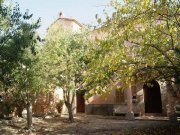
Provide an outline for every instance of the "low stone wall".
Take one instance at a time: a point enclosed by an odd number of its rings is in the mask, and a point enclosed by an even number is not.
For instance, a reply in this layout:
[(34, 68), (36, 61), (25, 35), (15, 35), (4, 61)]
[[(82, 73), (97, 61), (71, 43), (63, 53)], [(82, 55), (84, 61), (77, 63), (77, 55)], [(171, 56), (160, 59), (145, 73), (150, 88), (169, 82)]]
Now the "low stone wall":
[[(106, 115), (110, 116), (114, 115), (123, 114), (125, 115), (127, 112), (127, 105), (125, 104), (118, 105), (108, 104), (89, 104), (87, 105), (86, 105), (85, 109), (85, 113), (89, 115)], [(137, 114), (139, 117), (140, 113), (140, 106), (137, 104), (133, 104), (133, 110), (136, 116)]]
[(109, 116), (113, 115), (113, 104), (89, 104), (85, 106), (85, 113), (89, 115), (109, 115)]
[[(116, 104), (118, 105), (114, 105), (114, 115), (118, 115), (123, 114), (125, 115), (127, 112), (127, 104)], [(135, 115), (139, 116), (141, 111), (140, 105), (136, 103), (134, 104), (133, 105), (133, 111)]]

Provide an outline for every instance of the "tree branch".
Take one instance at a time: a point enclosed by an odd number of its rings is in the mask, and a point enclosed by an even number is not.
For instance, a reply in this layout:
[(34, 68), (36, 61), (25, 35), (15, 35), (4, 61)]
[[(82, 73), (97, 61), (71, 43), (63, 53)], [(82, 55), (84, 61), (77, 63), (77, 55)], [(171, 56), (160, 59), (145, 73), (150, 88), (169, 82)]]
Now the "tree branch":
[(171, 42), (172, 49), (174, 49), (174, 44), (172, 32), (170, 32), (170, 28), (168, 20), (166, 21), (167, 27), (168, 29), (170, 34)]

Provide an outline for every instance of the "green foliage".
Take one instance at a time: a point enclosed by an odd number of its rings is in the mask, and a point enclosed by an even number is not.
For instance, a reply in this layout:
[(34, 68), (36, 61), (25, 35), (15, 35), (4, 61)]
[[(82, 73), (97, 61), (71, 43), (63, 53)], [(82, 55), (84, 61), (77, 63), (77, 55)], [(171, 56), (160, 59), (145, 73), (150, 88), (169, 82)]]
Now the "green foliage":
[(0, 111), (1, 115), (4, 115), (1, 117), (5, 117), (3, 116), (8, 117), (9, 117), (9, 115), (13, 113), (14, 109), (14, 107), (12, 103), (13, 102), (9, 102), (5, 101), (0, 103), (1, 113)]
[(100, 93), (107, 92), (108, 89), (112, 89), (117, 88), (120, 84), (122, 89), (126, 89), (129, 85), (131, 83), (135, 80), (143, 83), (143, 82), (154, 79), (164, 81), (169, 81), (173, 78), (175, 78), (175, 83), (179, 83), (180, 73), (180, 67), (179, 69), (180, 60), (179, 53), (180, 47), (179, 43), (180, 39), (179, 35), (180, 23), (180, 18), (179, 14), (180, 10), (179, 5), (180, 5), (179, 1), (172, 1), (166, 0), (162, 1), (142, 0), (135, 0), (137, 1), (128, 0), (121, 3), (115, 0), (111, 0), (111, 5), (113, 8), (114, 12), (111, 17), (107, 16), (106, 23), (98, 30), (106, 35), (103, 39), (98, 39), (93, 42), (91, 46), (91, 51), (87, 56), (89, 60), (88, 68), (86, 74), (86, 82), (90, 89), (94, 89), (95, 93)]
[(23, 57), (21, 61), (21, 65), (14, 69), (12, 74), (14, 77), (14, 81), (12, 89), (10, 89), (10, 90), (16, 98), (20, 100), (23, 99), (26, 103), (29, 102), (33, 102), (37, 96), (39, 92), (43, 90), (45, 85), (44, 86), (43, 72), (43, 68), (38, 57), (40, 52), (36, 49), (36, 55), (34, 55), (31, 51), (31, 49), (27, 48), (26, 52), (23, 56)]
[[(33, 23), (31, 21), (32, 14), (29, 14), (28, 11), (23, 14), (21, 14), (20, 10), (18, 5), (13, 6), (13, 3), (9, 4), (5, 3), (0, 3), (0, 90), (4, 92), (12, 94), (12, 101), (17, 102), (13, 104), (15, 104), (18, 109), (22, 109), (24, 108), (17, 103), (21, 103), (26, 106), (27, 110), (27, 121), (28, 129), (30, 129), (32, 125), (32, 117), (30, 113), (30, 107), (33, 102), (36, 98), (40, 90), (43, 90), (43, 82), (42, 74), (43, 74), (42, 70), (42, 66), (39, 60), (39, 47), (40, 49), (39, 41), (39, 37), (36, 33), (36, 31), (39, 27), (40, 19)], [(19, 111), (18, 115), (21, 116), (20, 111), (21, 110), (17, 110)]]
[(45, 72), (46, 84), (51, 87), (49, 88), (54, 88), (58, 86), (63, 89), (63, 92), (64, 102), (68, 110), (69, 114), (69, 119), (70, 121), (74, 121), (72, 111), (73, 111), (72, 106), (72, 105), (74, 101), (76, 91), (81, 89), (82, 85), (82, 75), (85, 64), (84, 65), (84, 60), (83, 58), (86, 46), (85, 43), (85, 39), (86, 37), (84, 33), (78, 32), (74, 33), (71, 29), (61, 26), (57, 25), (59, 26), (54, 25), (48, 30), (48, 34), (46, 38), (46, 42), (42, 52), (42, 57), (41, 57), (43, 64), (45, 67)]
[(35, 46), (37, 39), (34, 35), (36, 30), (39, 26), (39, 19), (38, 21), (34, 23), (30, 23), (29, 19), (32, 17), (32, 13), (31, 15), (28, 14), (28, 10), (23, 16), (20, 12), (19, 6), (17, 5), (13, 6), (12, 4), (10, 5), (5, 4), (7, 3), (2, 3), (0, 6), (0, 57), (0, 83), (1, 89), (6, 90), (13, 84), (14, 80), (13, 72), (22, 65), (27, 65), (24, 63), (28, 63), (28, 60), (25, 60), (25, 54), (28, 48), (32, 52), (30, 53), (35, 53)]
[(85, 45), (83, 40), (84, 38), (82, 34), (72, 33), (72, 32), (68, 30), (63, 30), (65, 29), (60, 27), (49, 30), (46, 40), (46, 44), (42, 53), (43, 53), (42, 58), (44, 60), (44, 64), (46, 67), (46, 74), (48, 78), (49, 84), (53, 84), (54, 86), (58, 86), (65, 89), (69, 90), (74, 91), (79, 88), (78, 87), (78, 83), (80, 82), (81, 78), (81, 72), (84, 65), (82, 58), (84, 54), (84, 49)]

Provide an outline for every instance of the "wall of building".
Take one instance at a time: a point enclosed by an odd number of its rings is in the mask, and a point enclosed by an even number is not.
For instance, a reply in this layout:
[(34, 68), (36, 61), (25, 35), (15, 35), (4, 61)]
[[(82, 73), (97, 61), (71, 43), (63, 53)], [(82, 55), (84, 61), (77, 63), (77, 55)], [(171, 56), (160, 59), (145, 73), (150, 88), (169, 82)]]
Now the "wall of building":
[[(122, 114), (126, 114), (127, 110), (127, 101), (126, 99), (127, 95), (126, 91), (113, 91), (105, 98), (102, 96), (96, 95), (88, 99), (88, 103), (86, 105), (86, 113), (89, 114), (109, 115)], [(132, 89), (132, 95), (136, 97), (133, 101), (132, 106), (133, 104), (133, 112), (137, 115), (145, 115), (145, 108), (144, 97), (143, 84), (140, 83), (136, 85), (136, 91), (133, 91)], [(159, 82), (160, 88), (161, 97), (162, 105), (162, 115), (166, 115), (167, 111), (167, 95), (165, 87), (165, 84)]]
[(110, 92), (112, 93), (108, 93), (102, 96), (103, 95), (95, 95), (91, 97), (87, 100), (85, 110), (86, 114), (102, 115), (113, 115), (113, 105), (115, 104), (115, 100), (116, 92), (114, 91)]
[(55, 29), (60, 29), (61, 27), (65, 28), (63, 29), (66, 30), (74, 32), (80, 32), (81, 28), (81, 26), (77, 23), (76, 22), (74, 19), (64, 18), (60, 18), (56, 20), (48, 29), (49, 32), (50, 29), (57, 28)]

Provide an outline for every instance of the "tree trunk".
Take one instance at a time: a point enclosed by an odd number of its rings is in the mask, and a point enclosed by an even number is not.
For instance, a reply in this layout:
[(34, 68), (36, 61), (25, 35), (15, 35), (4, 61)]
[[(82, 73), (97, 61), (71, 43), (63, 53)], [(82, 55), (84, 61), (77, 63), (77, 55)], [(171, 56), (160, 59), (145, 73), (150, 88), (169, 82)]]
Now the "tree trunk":
[(65, 103), (68, 110), (69, 116), (69, 120), (72, 122), (74, 122), (74, 118), (73, 113), (72, 104), (68, 103)]
[(26, 110), (27, 108), (27, 128), (29, 131), (32, 127), (32, 104), (31, 103), (27, 103)]
[(136, 119), (134, 117), (133, 109), (132, 106), (133, 108), (132, 101), (132, 92), (131, 87), (132, 89), (131, 84), (130, 86), (127, 90), (127, 110), (126, 119), (131, 121), (132, 120)]
[(177, 116), (175, 110), (175, 99), (173, 95), (173, 91), (174, 91), (171, 83), (167, 82), (166, 86), (168, 99), (168, 110), (167, 115), (169, 116), (169, 120), (172, 122), (177, 122)]

